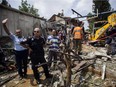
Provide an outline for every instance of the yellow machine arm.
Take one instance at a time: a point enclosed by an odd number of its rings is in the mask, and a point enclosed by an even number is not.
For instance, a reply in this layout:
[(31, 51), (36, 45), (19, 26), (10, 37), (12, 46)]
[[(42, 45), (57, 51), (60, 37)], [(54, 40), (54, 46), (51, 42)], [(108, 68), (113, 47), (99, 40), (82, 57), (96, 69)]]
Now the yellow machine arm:
[(106, 25), (105, 25), (101, 28), (96, 31), (94, 38), (92, 38), (92, 40), (96, 40), (100, 38), (105, 32), (110, 25), (108, 22)]
[(116, 13), (111, 14), (108, 18), (108, 22), (111, 23), (109, 24), (113, 26), (116, 25)]
[(116, 26), (116, 13), (114, 13), (109, 16), (108, 17), (108, 23), (96, 31), (94, 37), (93, 36), (92, 41), (98, 40), (98, 39), (102, 37), (102, 36), (111, 24), (112, 28), (115, 24)]

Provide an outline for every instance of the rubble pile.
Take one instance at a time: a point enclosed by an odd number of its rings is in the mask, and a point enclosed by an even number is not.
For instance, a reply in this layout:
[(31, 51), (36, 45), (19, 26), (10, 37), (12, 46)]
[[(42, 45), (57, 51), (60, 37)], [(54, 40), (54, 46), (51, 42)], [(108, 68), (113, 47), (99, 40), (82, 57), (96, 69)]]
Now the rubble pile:
[[(89, 72), (87, 72), (85, 77), (84, 78), (90, 77), (86, 80), (85, 79), (85, 83), (82, 84), (82, 87), (116, 87), (116, 72), (115, 74), (116, 70), (116, 60), (115, 62), (116, 56), (108, 55), (106, 53), (106, 49), (103, 47), (91, 47), (90, 45), (88, 49), (88, 45), (87, 47), (86, 45), (84, 50), (87, 54), (82, 57), (87, 58), (95, 58), (96, 55), (103, 56), (100, 58), (96, 58), (96, 60), (92, 67), (94, 67), (92, 68), (96, 70), (94, 71), (89, 70), (91, 71)], [(103, 69), (104, 63), (106, 64), (105, 73), (104, 79), (102, 79)], [(89, 49), (91, 50), (88, 50)]]
[[(106, 54), (106, 49), (103, 47), (95, 47), (83, 45), (83, 54), (79, 56), (81, 56), (83, 60), (79, 61), (76, 59), (71, 57), (71, 80), (70, 87), (116, 87), (116, 65), (115, 56), (107, 55)], [(43, 84), (39, 84), (39, 87), (66, 87), (68, 74), (67, 73), (67, 68), (65, 63), (61, 61), (57, 61), (57, 63), (53, 63), (51, 68), (50, 69), (50, 73), (53, 74), (53, 78), (52, 79), (48, 79), (46, 80), (44, 75), (43, 73), (43, 69), (40, 68), (39, 70), (41, 75), (42, 83)], [(27, 85), (29, 87), (38, 87), (38, 83), (37, 85), (33, 77), (33, 73), (31, 69), (28, 69), (28, 78), (22, 81), (20, 81), (17, 79), (18, 77), (4, 85), (7, 87), (11, 87), (15, 85), (17, 85), (14, 87), (22, 87), (23, 85)]]
[[(14, 55), (8, 56), (5, 57), (5, 61), (4, 62), (5, 63), (5, 66), (2, 65), (2, 64), (0, 64), (0, 74), (4, 73), (5, 72), (16, 70), (16, 65), (15, 64), (17, 64), (15, 63), (15, 58), (14, 58)], [(6, 66), (6, 67), (5, 67)]]

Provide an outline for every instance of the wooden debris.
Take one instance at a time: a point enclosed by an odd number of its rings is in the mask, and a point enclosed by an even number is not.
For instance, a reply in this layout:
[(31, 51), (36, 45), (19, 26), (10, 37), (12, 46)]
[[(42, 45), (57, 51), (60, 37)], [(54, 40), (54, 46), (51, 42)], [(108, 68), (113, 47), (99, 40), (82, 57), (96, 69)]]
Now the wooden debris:
[(65, 53), (65, 59), (67, 71), (67, 76), (66, 83), (66, 87), (70, 87), (71, 83), (71, 60), (69, 55), (68, 57)]
[(77, 71), (88, 62), (86, 61), (81, 61), (80, 63), (76, 61), (75, 63), (76, 65), (73, 69), (72, 67), (72, 71), (75, 72)]
[(103, 81), (105, 77), (106, 67), (106, 62), (104, 62), (103, 65), (102, 75), (102, 79)]
[[(99, 70), (92, 67), (88, 67), (88, 71), (94, 73), (92, 74), (96, 74), (100, 76), (102, 75), (102, 72), (99, 68)], [(116, 75), (114, 71), (113, 73), (111, 70), (106, 70), (106, 74), (105, 77), (108, 78), (116, 79)]]
[(104, 58), (103, 68), (102, 73), (102, 80), (104, 80), (106, 71), (106, 64), (107, 58)]

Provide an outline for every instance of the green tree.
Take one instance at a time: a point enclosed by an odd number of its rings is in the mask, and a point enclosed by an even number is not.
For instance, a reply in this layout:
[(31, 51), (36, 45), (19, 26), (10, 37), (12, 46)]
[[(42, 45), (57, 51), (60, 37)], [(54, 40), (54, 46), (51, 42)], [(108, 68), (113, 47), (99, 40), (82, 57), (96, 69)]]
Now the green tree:
[[(100, 22), (98, 21), (107, 21), (108, 16), (112, 13), (102, 14), (102, 16), (100, 13), (104, 12), (111, 11), (111, 6), (109, 2), (109, 0), (93, 0), (93, 6), (92, 10), (93, 8), (93, 13), (97, 14), (97, 8), (98, 10), (99, 15), (100, 14), (99, 16), (95, 18), (89, 17), (86, 18), (90, 20), (88, 20), (89, 26), (89, 30), (90, 32), (93, 31), (93, 26), (95, 26), (96, 25), (98, 27), (101, 27), (104, 23), (103, 24), (99, 23)], [(88, 16), (94, 15), (92, 13), (88, 13)], [(97, 25), (96, 24), (93, 23), (97, 22), (98, 22), (98, 23)], [(95, 31), (95, 30), (94, 29), (94, 31)]]
[(38, 9), (34, 8), (33, 4), (32, 6), (29, 4), (28, 4), (27, 0), (22, 0), (21, 2), (21, 6), (19, 6), (19, 10), (22, 11), (29, 13), (35, 16), (39, 16), (38, 11)]
[[(111, 6), (109, 2), (109, 0), (93, 0), (93, 12), (96, 13), (97, 13), (97, 9), (98, 9), (98, 13), (106, 12), (111, 10)], [(102, 15), (99, 15), (99, 20), (107, 20), (107, 17), (111, 14), (106, 14)], [(96, 20), (98, 20), (97, 18)]]
[(93, 0), (93, 5), (94, 3), (93, 8), (93, 12), (96, 13), (97, 13), (97, 9), (98, 9), (98, 13), (109, 11), (111, 10), (111, 6), (109, 2), (109, 0)]

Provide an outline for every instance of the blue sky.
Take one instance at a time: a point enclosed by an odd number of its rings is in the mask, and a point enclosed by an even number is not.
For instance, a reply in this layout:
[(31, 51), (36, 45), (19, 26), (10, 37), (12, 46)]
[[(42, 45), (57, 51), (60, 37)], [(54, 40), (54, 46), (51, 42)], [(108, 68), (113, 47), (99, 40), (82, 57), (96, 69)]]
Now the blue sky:
[[(92, 1), (94, 0), (27, 0), (29, 4), (34, 5), (35, 8), (39, 9), (39, 11), (40, 17), (44, 17), (48, 19), (54, 14), (59, 14), (57, 13), (62, 12), (62, 8), (64, 11), (64, 15), (67, 16), (72, 17), (76, 17), (76, 14), (72, 14), (71, 8), (72, 9), (73, 9), (80, 13), (80, 14), (85, 15), (86, 15), (90, 12), (92, 12), (92, 3), (93, 5)], [(13, 8), (19, 9), (18, 8), (19, 4), (20, 6), (21, 0), (7, 0)], [(116, 0), (109, 0), (110, 3), (112, 8), (114, 8), (115, 11), (116, 9)], [(88, 25), (86, 21), (84, 21), (85, 23), (85, 24), (86, 29)], [(81, 19), (79, 20), (83, 20), (85, 19)]]

